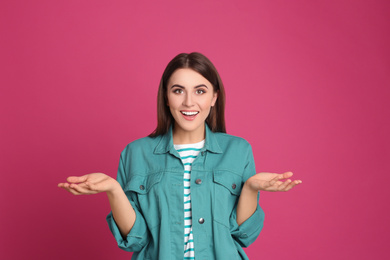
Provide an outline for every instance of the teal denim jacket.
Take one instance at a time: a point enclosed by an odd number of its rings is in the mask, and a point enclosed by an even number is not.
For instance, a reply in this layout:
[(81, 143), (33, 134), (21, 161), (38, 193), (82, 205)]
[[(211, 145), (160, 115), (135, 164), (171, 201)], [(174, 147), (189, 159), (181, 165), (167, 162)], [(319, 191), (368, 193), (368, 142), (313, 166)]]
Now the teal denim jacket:
[[(133, 253), (132, 259), (183, 259), (184, 253), (184, 232), (183, 177), (184, 167), (178, 153), (173, 146), (172, 127), (167, 134), (162, 136), (141, 138), (129, 144), (121, 154), (117, 178), (136, 213), (136, 219), (133, 227), (127, 236), (123, 239), (111, 213), (107, 216), (108, 225), (120, 248)], [(192, 164), (191, 184), (192, 217), (195, 254), (195, 259), (248, 259), (242, 247), (246, 247), (255, 241), (263, 226), (264, 213), (259, 204), (254, 214), (238, 227), (236, 220), (236, 208), (242, 187), (247, 179), (256, 173), (252, 150), (250, 144), (241, 138), (222, 133), (212, 133), (206, 123), (206, 134), (204, 147)], [(205, 221), (198, 221), (201, 217)]]

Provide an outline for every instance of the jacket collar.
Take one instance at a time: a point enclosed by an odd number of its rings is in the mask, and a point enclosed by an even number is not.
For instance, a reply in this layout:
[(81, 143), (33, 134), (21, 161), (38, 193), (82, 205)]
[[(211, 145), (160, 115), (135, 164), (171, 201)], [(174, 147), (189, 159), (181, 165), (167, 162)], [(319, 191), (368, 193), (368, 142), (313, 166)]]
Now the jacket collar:
[[(163, 135), (162, 135), (160, 140), (155, 148), (154, 153), (156, 154), (160, 154), (169, 152), (172, 154), (176, 154), (176, 151), (173, 144), (172, 127), (172, 125), (171, 125), (167, 134)], [(209, 151), (213, 153), (223, 153), (222, 149), (220, 147), (216, 138), (215, 133), (212, 132), (206, 123), (205, 124), (205, 144), (202, 150), (200, 151), (205, 151), (205, 150)]]

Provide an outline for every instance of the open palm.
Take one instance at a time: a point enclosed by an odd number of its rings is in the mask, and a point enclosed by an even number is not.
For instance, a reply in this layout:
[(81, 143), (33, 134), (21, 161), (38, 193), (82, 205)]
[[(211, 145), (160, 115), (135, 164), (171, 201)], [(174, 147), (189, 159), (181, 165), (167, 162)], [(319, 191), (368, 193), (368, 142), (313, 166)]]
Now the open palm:
[(282, 174), (263, 172), (256, 174), (247, 180), (247, 183), (250, 189), (258, 191), (258, 190), (269, 191), (287, 191), (291, 189), (302, 182), (301, 180), (293, 180), (289, 179), (294, 174), (291, 172), (286, 172)]
[(59, 183), (58, 186), (67, 190), (75, 195), (90, 194), (94, 194), (102, 192), (106, 192), (114, 190), (120, 184), (116, 180), (107, 175), (103, 173), (93, 173), (78, 177), (74, 176), (67, 178), (68, 183)]

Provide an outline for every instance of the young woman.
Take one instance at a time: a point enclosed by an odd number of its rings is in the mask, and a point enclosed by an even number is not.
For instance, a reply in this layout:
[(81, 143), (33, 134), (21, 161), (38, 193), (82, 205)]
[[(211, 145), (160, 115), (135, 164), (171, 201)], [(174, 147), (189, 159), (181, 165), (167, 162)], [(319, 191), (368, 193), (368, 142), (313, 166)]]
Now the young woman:
[(302, 182), (298, 180), (291, 181), (292, 171), (283, 174), (269, 173), (256, 173), (251, 147), (244, 139), (226, 134), (224, 116), (225, 96), (223, 84), (215, 67), (206, 57), (199, 53), (181, 54), (176, 56), (167, 66), (163, 74), (158, 91), (158, 125), (154, 132), (147, 137), (132, 142), (121, 152), (117, 180), (102, 173), (94, 173), (79, 177), (69, 177), (66, 182), (58, 185), (76, 195), (106, 192), (112, 210), (107, 217), (108, 224), (120, 248), (133, 252), (133, 259), (248, 259), (242, 248), (250, 245), (258, 236), (263, 226), (264, 214), (258, 203), (260, 190), (271, 191), (287, 191)]

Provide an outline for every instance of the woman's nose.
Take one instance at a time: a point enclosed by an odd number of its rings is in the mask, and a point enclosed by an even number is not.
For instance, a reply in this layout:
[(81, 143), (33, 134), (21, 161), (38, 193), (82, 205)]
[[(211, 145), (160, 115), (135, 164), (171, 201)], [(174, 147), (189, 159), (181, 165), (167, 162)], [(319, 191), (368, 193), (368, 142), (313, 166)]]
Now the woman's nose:
[(188, 106), (189, 107), (193, 105), (193, 97), (189, 94), (187, 94), (184, 99), (183, 104), (184, 106)]

